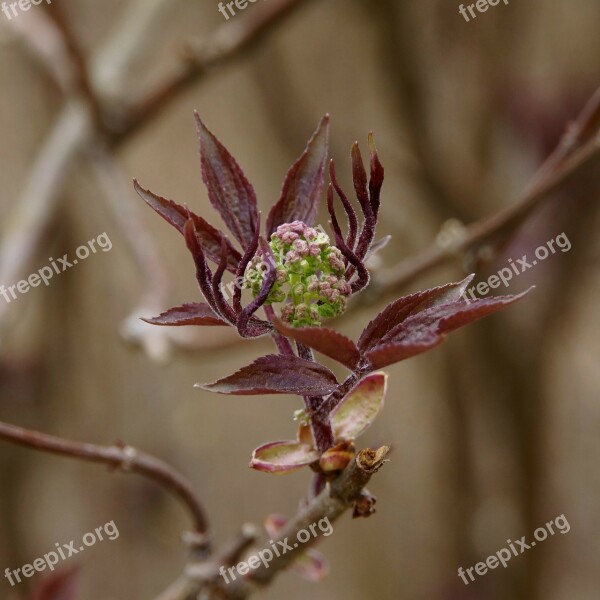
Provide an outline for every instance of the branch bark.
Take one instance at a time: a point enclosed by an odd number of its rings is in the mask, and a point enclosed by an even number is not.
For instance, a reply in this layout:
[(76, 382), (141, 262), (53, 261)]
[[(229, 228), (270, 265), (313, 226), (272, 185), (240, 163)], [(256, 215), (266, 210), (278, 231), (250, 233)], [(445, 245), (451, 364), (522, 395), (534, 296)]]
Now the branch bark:
[[(233, 565), (250, 546), (251, 535), (243, 533), (207, 561), (189, 565), (184, 576), (180, 578), (155, 600), (190, 600), (194, 598), (209, 598), (216, 597), (226, 600), (244, 600), (265, 586), (269, 585), (275, 577), (293, 563), (299, 554), (317, 542), (318, 538), (312, 538), (298, 548), (274, 558), (266, 568), (263, 564), (243, 579), (236, 579), (227, 585), (219, 572), (220, 568)], [(377, 450), (365, 449), (359, 452), (354, 461), (315, 498), (308, 503), (294, 518), (289, 521), (274, 542), (297, 539), (298, 533), (326, 517), (332, 523), (344, 514), (361, 496), (365, 487), (374, 473), (378, 471), (386, 461), (390, 448), (385, 445)], [(265, 546), (264, 550), (269, 550), (270, 546)], [(262, 549), (252, 553), (258, 554)]]
[(124, 445), (106, 446), (76, 442), (9, 424), (0, 422), (0, 438), (10, 443), (33, 449), (90, 462), (105, 464), (126, 473), (136, 473), (156, 482), (180, 500), (187, 509), (193, 521), (195, 530), (204, 537), (206, 548), (209, 544), (208, 531), (208, 522), (203, 508), (189, 482), (163, 461), (129, 446)]

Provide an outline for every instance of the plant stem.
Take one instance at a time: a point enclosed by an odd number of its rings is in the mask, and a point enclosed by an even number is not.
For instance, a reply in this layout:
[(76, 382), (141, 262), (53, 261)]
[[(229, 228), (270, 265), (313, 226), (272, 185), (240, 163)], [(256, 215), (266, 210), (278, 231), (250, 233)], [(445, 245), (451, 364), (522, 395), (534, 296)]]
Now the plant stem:
[[(311, 427), (317, 450), (322, 453), (335, 445), (335, 439), (331, 425), (328, 412), (321, 409), (325, 401), (323, 397), (319, 396), (309, 397), (305, 395), (304, 399), (308, 414), (310, 419)], [(297, 341), (298, 356), (306, 360), (314, 361), (313, 353), (311, 349)]]
[(102, 463), (119, 469), (124, 472), (134, 472), (153, 480), (179, 498), (186, 506), (193, 519), (196, 531), (206, 539), (205, 545), (208, 549), (208, 523), (203, 509), (190, 484), (168, 464), (163, 461), (129, 446), (124, 445), (106, 446), (77, 442), (0, 422), (0, 438), (11, 443), (34, 449), (91, 462)]

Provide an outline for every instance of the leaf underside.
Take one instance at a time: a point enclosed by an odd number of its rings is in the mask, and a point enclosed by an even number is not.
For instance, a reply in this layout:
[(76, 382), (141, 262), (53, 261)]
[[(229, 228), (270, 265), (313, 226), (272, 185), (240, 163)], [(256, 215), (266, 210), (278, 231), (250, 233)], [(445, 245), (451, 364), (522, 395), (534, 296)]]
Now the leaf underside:
[(230, 325), (216, 314), (208, 304), (204, 303), (190, 303), (175, 307), (170, 309), (153, 318), (142, 318), (142, 320), (150, 324), (162, 326), (185, 326), (187, 325), (214, 326)]
[(295, 394), (303, 396), (322, 396), (333, 392), (338, 384), (336, 378), (330, 370), (320, 364), (293, 356), (275, 355), (268, 355), (258, 359), (235, 373), (210, 384), (197, 384), (197, 387), (222, 394), (245, 395), (272, 394)]

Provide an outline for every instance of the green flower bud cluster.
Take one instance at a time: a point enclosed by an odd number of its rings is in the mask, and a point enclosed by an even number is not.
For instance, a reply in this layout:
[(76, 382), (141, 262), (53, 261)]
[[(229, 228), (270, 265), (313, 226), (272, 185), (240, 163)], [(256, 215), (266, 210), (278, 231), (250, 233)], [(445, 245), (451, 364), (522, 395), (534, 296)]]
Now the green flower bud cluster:
[[(277, 277), (265, 304), (284, 303), (281, 312), (282, 319), (296, 327), (320, 325), (322, 319), (336, 316), (344, 312), (351, 292), (351, 287), (344, 277), (345, 265), (343, 256), (339, 249), (332, 245), (328, 236), (322, 231), (308, 226), (299, 220), (278, 227), (271, 237), (269, 245), (275, 257)], [(248, 265), (245, 274), (245, 286), (251, 289), (255, 297), (259, 293), (266, 273), (269, 268), (259, 251)]]

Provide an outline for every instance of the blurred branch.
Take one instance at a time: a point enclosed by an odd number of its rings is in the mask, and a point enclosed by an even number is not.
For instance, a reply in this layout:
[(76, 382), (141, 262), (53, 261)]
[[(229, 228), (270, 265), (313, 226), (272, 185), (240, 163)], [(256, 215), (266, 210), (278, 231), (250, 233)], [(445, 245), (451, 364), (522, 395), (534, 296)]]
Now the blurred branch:
[[(154, 600), (189, 600), (197, 598), (212, 598), (217, 597), (223, 600), (244, 600), (261, 588), (270, 584), (275, 577), (297, 559), (299, 555), (319, 540), (315, 537), (298, 547), (273, 558), (266, 567), (262, 564), (245, 578), (235, 580), (228, 584), (224, 582), (219, 570), (235, 563), (250, 546), (254, 538), (254, 531), (242, 532), (225, 549), (204, 562), (189, 565), (184, 576), (180, 578), (159, 596)], [(324, 518), (328, 518), (331, 524), (351, 508), (360, 496), (372, 475), (378, 471), (386, 461), (390, 448), (384, 445), (377, 450), (367, 449), (361, 450), (356, 457), (338, 477), (329, 483), (322, 492), (299, 511), (295, 518), (291, 519), (273, 542), (276, 543), (297, 539), (298, 533)], [(262, 550), (253, 553), (258, 555)], [(267, 545), (265, 551), (272, 546)]]
[(418, 183), (425, 192), (429, 200), (443, 219), (453, 217), (463, 221), (467, 220), (467, 215), (463, 207), (468, 204), (461, 198), (461, 194), (450, 186), (441, 172), (436, 160), (437, 152), (430, 131), (430, 125), (427, 112), (428, 99), (423, 87), (423, 67), (416, 58), (420, 53), (414, 44), (418, 38), (413, 35), (416, 26), (410, 22), (411, 5), (393, 0), (379, 0), (375, 6), (367, 5), (367, 10), (377, 16), (382, 32), (379, 38), (382, 59), (390, 72), (395, 74), (389, 80), (397, 99), (395, 115), (405, 133), (404, 140), (415, 158)]
[(45, 11), (32, 11), (23, 18), (9, 20), (7, 25), (14, 30), (24, 43), (31, 55), (43, 65), (65, 96), (73, 96), (75, 76), (73, 66), (63, 36), (56, 25)]
[[(11, 443), (38, 450), (85, 461), (105, 464), (125, 472), (137, 473), (154, 481), (176, 496), (187, 508), (193, 519), (195, 528), (201, 534), (208, 534), (208, 524), (204, 511), (190, 484), (168, 464), (163, 461), (129, 446), (123, 445), (105, 446), (76, 442), (0, 422), (0, 438)], [(205, 546), (209, 544), (208, 536), (205, 535)]]
[(138, 268), (143, 276), (146, 288), (141, 299), (130, 317), (125, 320), (122, 326), (124, 336), (142, 344), (149, 356), (163, 363), (171, 354), (170, 328), (152, 328), (140, 320), (140, 316), (148, 316), (157, 315), (165, 309), (169, 290), (169, 279), (160, 254), (153, 238), (144, 225), (144, 221), (139, 214), (137, 198), (130, 182), (113, 156), (103, 145), (99, 144), (90, 150), (90, 165), (119, 228), (125, 233), (124, 238), (129, 245)]
[(462, 253), (476, 254), (484, 246), (498, 247), (505, 243), (509, 238), (550, 193), (555, 191), (582, 168), (596, 158), (600, 152), (600, 87), (586, 105), (577, 120), (569, 126), (558, 146), (538, 170), (517, 202), (488, 218), (474, 223), (467, 227), (462, 235), (452, 243), (445, 246), (433, 245), (421, 253), (408, 258), (386, 272), (382, 272), (373, 279), (373, 291), (370, 297), (393, 293), (407, 285), (424, 273), (451, 260)]
[[(73, 161), (81, 147), (87, 134), (89, 124), (84, 107), (79, 104), (73, 104), (66, 107), (57, 119), (51, 132), (41, 147), (31, 169), (23, 192), (8, 218), (8, 222), (0, 246), (0, 283), (12, 284), (27, 276), (26, 271), (39, 250), (45, 233), (58, 207), (59, 195)], [(8, 316), (12, 306), (3, 302), (0, 306), (0, 342), (9, 323)]]
[(65, 14), (62, 2), (56, 2), (51, 6), (45, 5), (45, 13), (60, 33), (62, 43), (72, 68), (73, 96), (80, 95), (87, 103), (96, 129), (101, 132), (103, 125), (102, 107), (92, 84), (87, 62), (69, 21)]
[[(80, 101), (69, 101), (56, 120), (52, 129), (33, 162), (21, 197), (15, 202), (0, 247), (0, 281), (7, 284), (15, 283), (27, 275), (27, 271), (35, 255), (40, 249), (44, 234), (56, 211), (69, 168), (89, 140), (93, 130), (89, 108)], [(47, 19), (44, 25), (40, 24), (34, 32), (40, 32), (41, 37), (30, 35), (25, 39), (41, 43), (32, 45), (56, 78), (65, 82), (65, 92), (71, 91), (67, 72), (73, 67), (64, 57), (69, 55), (65, 52), (64, 39), (60, 45), (53, 36), (42, 43), (44, 32), (56, 31)], [(138, 43), (142, 44), (152, 20), (148, 6), (152, 6), (156, 12), (166, 0), (137, 0), (134, 5), (140, 10), (140, 22), (147, 27), (137, 27)], [(113, 59), (115, 48), (110, 42), (97, 55), (96, 71), (102, 75), (105, 62)], [(0, 343), (8, 325), (9, 304), (1, 303), (0, 308)], [(121, 50), (133, 53), (136, 47), (135, 41), (127, 37), (127, 45)], [(116, 79), (121, 75), (116, 69), (109, 72)], [(108, 78), (104, 75), (103, 83), (108, 84)], [(128, 65), (124, 58), (119, 64)], [(55, 57), (60, 60), (54, 65)]]
[[(47, 17), (38, 22), (33, 34), (22, 32), (24, 38), (42, 59), (69, 99), (37, 157), (30, 172), (22, 195), (9, 218), (11, 223), (0, 245), (0, 281), (12, 284), (25, 277), (30, 264), (42, 245), (43, 234), (55, 213), (70, 165), (85, 147), (93, 146), (99, 141), (93, 127), (96, 108), (92, 85), (112, 99), (111, 104), (128, 106), (119, 128), (112, 130), (112, 144), (117, 145), (136, 132), (146, 122), (157, 115), (179, 94), (219, 66), (230, 61), (261, 41), (280, 22), (308, 0), (280, 0), (250, 11), (244, 16), (222, 26), (204, 42), (198, 41), (190, 43), (185, 60), (152, 90), (137, 95), (138, 100), (131, 102), (123, 101), (121, 87), (130, 64), (148, 44), (151, 29), (167, 4), (167, 0), (136, 0), (131, 3), (106, 44), (90, 62), (93, 69), (88, 73), (75, 40), (61, 16), (54, 24)], [(0, 304), (0, 340), (8, 324), (9, 304)], [(77, 93), (82, 87), (89, 92), (93, 100), (84, 104)], [(103, 106), (101, 120), (103, 124), (111, 123), (111, 111)], [(149, 289), (157, 290), (154, 280), (148, 282)], [(194, 346), (194, 341), (184, 340), (182, 345)]]
[(191, 85), (197, 83), (211, 72), (237, 58), (253, 46), (259, 43), (284, 19), (303, 4), (307, 4), (311, 0), (271, 0), (270, 4), (265, 4), (259, 9), (255, 8), (243, 16), (224, 24), (206, 39), (191, 40), (185, 45), (183, 60), (159, 82), (150, 89), (138, 92), (137, 97), (125, 103), (127, 114), (114, 132), (114, 142), (118, 143), (135, 132), (144, 124), (166, 107), (171, 101)]

